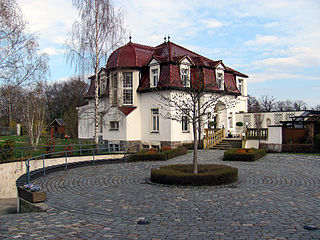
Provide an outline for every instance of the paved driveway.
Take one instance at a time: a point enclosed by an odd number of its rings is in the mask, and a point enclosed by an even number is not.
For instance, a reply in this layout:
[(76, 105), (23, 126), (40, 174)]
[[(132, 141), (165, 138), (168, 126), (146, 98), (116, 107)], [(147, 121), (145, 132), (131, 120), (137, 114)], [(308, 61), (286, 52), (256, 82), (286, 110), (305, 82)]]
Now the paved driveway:
[[(239, 168), (239, 181), (235, 184), (222, 187), (172, 187), (153, 185), (146, 183), (150, 173), (150, 168), (173, 163), (190, 163), (192, 159), (192, 153), (166, 162), (131, 163), (104, 165), (78, 168), (49, 174), (45, 177), (38, 178), (35, 182), (42, 184), (47, 192), (47, 203), (51, 209), (46, 213), (18, 214), (0, 216), (0, 238), (20, 239), (320, 239), (320, 230), (308, 231), (302, 228), (307, 224), (320, 225), (320, 156), (276, 154), (270, 154), (259, 161), (254, 163), (236, 162), (224, 162)], [(199, 156), (200, 163), (221, 163), (223, 151), (200, 151)], [(145, 219), (149, 221), (150, 225), (137, 225), (139, 219)]]

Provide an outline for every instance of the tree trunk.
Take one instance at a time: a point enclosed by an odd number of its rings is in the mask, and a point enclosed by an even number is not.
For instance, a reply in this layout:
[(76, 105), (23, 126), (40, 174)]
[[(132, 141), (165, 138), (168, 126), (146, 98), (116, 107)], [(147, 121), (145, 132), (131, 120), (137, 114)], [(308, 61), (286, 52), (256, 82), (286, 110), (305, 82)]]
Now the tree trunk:
[(198, 161), (197, 157), (198, 157), (197, 153), (198, 149), (197, 134), (197, 124), (194, 120), (193, 122), (193, 127), (194, 141), (193, 162), (193, 173), (198, 173)]

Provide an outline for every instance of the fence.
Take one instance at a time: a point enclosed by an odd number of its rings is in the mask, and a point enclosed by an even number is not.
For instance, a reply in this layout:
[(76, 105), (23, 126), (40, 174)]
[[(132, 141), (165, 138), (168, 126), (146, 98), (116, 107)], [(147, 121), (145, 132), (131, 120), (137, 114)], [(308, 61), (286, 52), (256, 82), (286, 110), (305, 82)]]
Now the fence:
[[(120, 145), (120, 147), (119, 151), (110, 151), (110, 147), (104, 147), (104, 145), (103, 145), (88, 144), (84, 146), (92, 146), (94, 145), (95, 147), (85, 149), (81, 148), (77, 150), (68, 150), (59, 152), (55, 152), (47, 153), (39, 155), (29, 158), (25, 161), (26, 169), (26, 183), (30, 183), (30, 161), (42, 159), (42, 171), (44, 176), (46, 173), (46, 158), (51, 157), (57, 155), (64, 156), (65, 160), (64, 164), (66, 171), (68, 168), (68, 157), (69, 157), (75, 153), (79, 152), (79, 156), (83, 155), (84, 151), (86, 151), (86, 156), (92, 156), (92, 160), (91, 161), (93, 166), (95, 163), (95, 156), (100, 155), (119, 153), (123, 153), (124, 158), (124, 162), (126, 159), (126, 155), (135, 152), (139, 150), (139, 146), (136, 144), (129, 144), (125, 143)], [(81, 145), (82, 147), (85, 145)]]
[(260, 128), (262, 129), (254, 128), (248, 128), (246, 132), (246, 138), (250, 140), (250, 139), (255, 140), (259, 140), (257, 139), (263, 140), (267, 140), (268, 138), (268, 129), (266, 128)]
[(0, 136), (8, 136), (17, 135), (17, 128), (15, 127), (0, 127)]

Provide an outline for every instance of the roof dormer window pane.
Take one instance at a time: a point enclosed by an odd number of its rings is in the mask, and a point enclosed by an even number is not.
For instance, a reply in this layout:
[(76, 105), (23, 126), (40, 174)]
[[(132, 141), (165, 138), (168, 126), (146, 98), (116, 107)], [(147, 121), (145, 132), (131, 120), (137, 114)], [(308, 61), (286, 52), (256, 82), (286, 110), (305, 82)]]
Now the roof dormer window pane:
[(184, 87), (190, 87), (190, 83), (189, 70), (188, 68), (182, 68), (181, 71), (181, 80)]
[(153, 87), (157, 87), (159, 78), (158, 69), (153, 69), (152, 71)]

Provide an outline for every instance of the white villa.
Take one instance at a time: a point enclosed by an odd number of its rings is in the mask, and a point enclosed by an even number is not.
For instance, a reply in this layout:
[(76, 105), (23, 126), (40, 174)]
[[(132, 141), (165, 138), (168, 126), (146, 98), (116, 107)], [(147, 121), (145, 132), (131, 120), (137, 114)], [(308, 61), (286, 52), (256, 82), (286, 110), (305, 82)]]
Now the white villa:
[[(141, 147), (146, 148), (153, 146), (159, 148), (165, 145), (177, 146), (183, 143), (191, 143), (193, 140), (192, 127), (187, 117), (181, 115), (181, 121), (172, 120), (164, 117), (167, 111), (177, 111), (173, 108), (167, 109), (161, 103), (159, 93), (172, 95), (187, 88), (193, 88), (196, 77), (200, 70), (203, 83), (208, 86), (206, 94), (224, 95), (224, 99), (219, 100), (209, 113), (207, 119), (203, 119), (204, 124), (202, 130), (211, 124), (218, 128), (223, 128), (233, 133), (236, 131), (236, 114), (247, 112), (247, 82), (248, 76), (224, 65), (222, 61), (214, 61), (169, 41), (163, 43), (155, 47), (137, 44), (130, 42), (114, 51), (109, 58), (105, 67), (101, 69), (98, 80), (100, 97), (99, 111), (101, 116), (99, 136), (100, 140), (105, 141), (116, 150), (122, 143), (138, 143)], [(94, 102), (94, 88), (98, 81), (92, 76), (90, 88), (86, 96), (88, 104), (79, 108), (79, 117), (78, 134), (80, 139), (94, 139), (94, 120), (93, 116)], [(225, 107), (225, 101), (231, 100), (236, 102), (231, 108)]]

